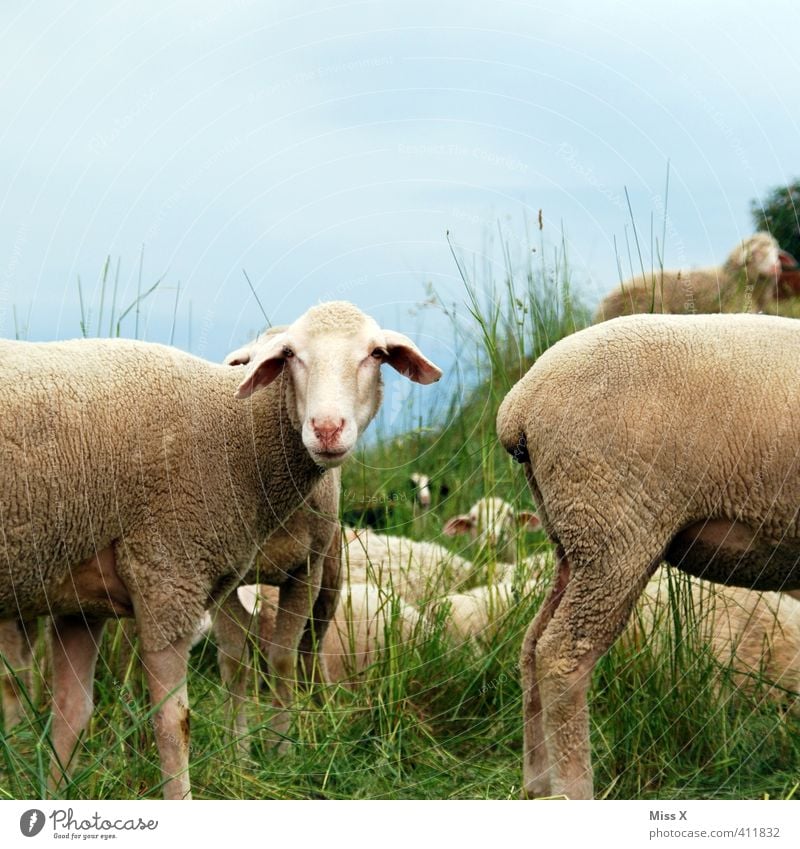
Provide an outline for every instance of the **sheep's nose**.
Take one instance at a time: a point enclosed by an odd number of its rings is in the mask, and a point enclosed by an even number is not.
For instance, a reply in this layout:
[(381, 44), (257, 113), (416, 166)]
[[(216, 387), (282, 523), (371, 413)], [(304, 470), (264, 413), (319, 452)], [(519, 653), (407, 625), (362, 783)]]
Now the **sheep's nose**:
[(331, 444), (341, 432), (345, 425), (345, 420), (341, 419), (337, 422), (332, 419), (325, 419), (318, 421), (312, 418), (311, 425), (317, 438), (324, 444)]

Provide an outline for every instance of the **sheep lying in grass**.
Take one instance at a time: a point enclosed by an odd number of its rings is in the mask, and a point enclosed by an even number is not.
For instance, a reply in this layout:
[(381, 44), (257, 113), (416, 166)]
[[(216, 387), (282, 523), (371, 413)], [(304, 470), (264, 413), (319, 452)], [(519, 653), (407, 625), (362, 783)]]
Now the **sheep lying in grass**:
[(203, 612), (247, 571), (258, 545), (299, 505), (326, 469), (340, 465), (352, 452), (359, 434), (374, 416), (381, 401), (380, 364), (385, 362), (420, 384), (437, 380), (441, 373), (405, 336), (383, 329), (351, 304), (335, 302), (312, 308), (286, 330), (262, 341), (247, 372), (212, 364), (162, 345), (122, 340), (81, 340), (63, 343), (0, 342), (0, 386), (5, 412), (0, 433), (3, 454), (0, 511), (8, 567), (0, 578), (0, 618), (53, 616), (53, 780), (61, 781), (92, 711), (92, 679), (104, 618), (135, 615), (155, 717), (154, 726), (161, 762), (164, 792), (168, 798), (188, 797), (189, 720), (186, 681), (188, 650)]
[(433, 542), (412, 540), (406, 537), (385, 535), (368, 530), (350, 530), (346, 534), (342, 565), (344, 580), (351, 583), (373, 583), (397, 594), (414, 604), (443, 595), (467, 581), (474, 572), (473, 564), (443, 546)]
[(788, 264), (792, 258), (780, 249), (776, 240), (767, 232), (759, 232), (747, 238), (735, 248), (722, 266), (695, 270), (657, 271), (650, 275), (636, 277), (623, 283), (602, 300), (594, 317), (594, 323), (620, 316), (641, 313), (666, 313), (683, 314), (733, 312), (756, 312), (768, 310), (774, 306), (777, 294), (777, 281), (784, 264)]
[[(726, 586), (688, 578), (688, 599), (679, 585), (674, 592), (683, 614), (688, 600), (689, 615), (684, 618), (683, 627), (696, 629), (691, 638), (694, 647), (707, 646), (721, 675), (729, 675), (735, 689), (788, 704), (794, 712), (800, 711), (800, 602), (785, 593), (757, 592), (740, 587)], [(660, 569), (647, 585), (627, 626), (620, 639), (620, 645), (629, 650), (636, 650), (647, 644), (648, 652), (669, 654), (671, 647), (670, 627), (673, 613), (670, 609), (670, 583)]]
[(514, 562), (517, 558), (516, 543), (516, 532), (519, 527), (530, 531), (538, 529), (541, 524), (536, 512), (524, 510), (516, 511), (512, 505), (498, 497), (483, 497), (472, 506), (467, 514), (455, 516), (446, 521), (442, 529), (443, 534), (449, 536), (468, 534), (487, 552), (494, 553), (498, 560), (508, 563)]
[[(377, 660), (381, 652), (387, 648), (387, 635), (400, 644), (409, 641), (426, 627), (425, 620), (419, 612), (396, 596), (372, 584), (344, 584), (342, 597), (332, 622), (321, 641), (316, 657), (324, 666), (329, 681), (352, 685), (366, 668)], [(259, 651), (266, 656), (274, 650), (276, 621), (280, 611), (276, 587), (261, 585), (239, 587), (236, 595), (239, 607), (237, 628), (229, 627), (216, 632), (220, 657), (239, 666), (239, 674), (247, 674), (249, 670), (242, 658), (248, 657), (247, 644), (256, 635)]]
[(521, 656), (524, 699), (524, 788), (529, 796), (564, 794), (572, 798), (592, 797), (587, 695), (594, 665), (618, 636), (651, 574), (662, 560), (708, 580), (760, 590), (800, 590), (800, 530), (796, 513), (800, 498), (800, 410), (800, 326), (792, 319), (747, 315), (661, 316), (637, 315), (606, 322), (565, 338), (546, 352), (506, 396), (496, 417), (502, 445), (523, 465), (539, 514), (556, 549), (557, 563), (552, 588), (526, 635)]

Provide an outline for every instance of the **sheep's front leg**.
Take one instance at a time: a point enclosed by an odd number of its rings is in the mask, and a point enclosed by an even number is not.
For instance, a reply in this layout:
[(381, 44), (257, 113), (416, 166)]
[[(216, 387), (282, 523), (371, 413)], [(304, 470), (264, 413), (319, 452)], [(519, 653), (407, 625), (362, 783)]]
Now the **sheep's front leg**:
[(179, 638), (166, 648), (156, 651), (142, 650), (142, 661), (146, 671), (151, 702), (156, 708), (153, 725), (160, 758), (164, 798), (169, 799), (191, 799), (188, 765), (190, 736), (187, 684), (188, 657), (193, 634)]
[(527, 799), (548, 796), (552, 793), (546, 742), (543, 729), (543, 711), (536, 666), (536, 650), (538, 642), (554, 615), (569, 580), (569, 564), (563, 550), (558, 546), (556, 571), (550, 592), (528, 630), (523, 643), (520, 662), (522, 684), (524, 749), (523, 762), (523, 794)]
[(30, 696), (32, 685), (33, 652), (29, 636), (30, 628), (36, 623), (13, 619), (0, 621), (0, 692), (2, 696), (2, 705), (5, 731), (9, 732), (24, 716), (25, 702)]
[(312, 615), (306, 625), (299, 647), (300, 659), (306, 681), (326, 685), (329, 680), (326, 655), (322, 650), (323, 641), (339, 604), (343, 576), (341, 566), (341, 532), (337, 526), (327, 551), (322, 560), (320, 585), (318, 594), (313, 606)]
[(53, 755), (49, 783), (51, 792), (57, 790), (60, 784), (68, 778), (80, 737), (89, 722), (93, 709), (93, 689), (95, 668), (104, 621), (89, 621), (79, 616), (58, 616), (51, 621), (50, 642), (52, 662), (52, 737)]
[(297, 569), (279, 588), (279, 603), (272, 642), (268, 654), (274, 697), (273, 702), (276, 712), (272, 721), (272, 729), (278, 737), (278, 749), (284, 749), (288, 744), (286, 738), (291, 722), (290, 709), (297, 680), (298, 648), (319, 591), (322, 571), (322, 557), (317, 557), (308, 568)]

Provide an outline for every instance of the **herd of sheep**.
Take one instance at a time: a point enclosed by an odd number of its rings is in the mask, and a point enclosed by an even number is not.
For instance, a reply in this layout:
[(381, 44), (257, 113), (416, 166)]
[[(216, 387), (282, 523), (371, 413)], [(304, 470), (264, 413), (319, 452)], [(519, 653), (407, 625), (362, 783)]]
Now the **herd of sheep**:
[[(22, 717), (25, 676), (32, 663), (31, 626), (40, 616), (50, 618), (51, 791), (68, 780), (93, 709), (93, 680), (104, 622), (133, 617), (152, 704), (165, 798), (190, 798), (187, 675), (191, 645), (206, 628), (217, 643), (220, 675), (229, 692), (231, 733), (247, 749), (250, 671), (257, 651), (266, 658), (274, 696), (270, 727), (278, 751), (288, 746), (297, 679), (354, 685), (383, 647), (391, 617), (396, 639), (410, 639), (443, 619), (450, 640), (476, 642), (524, 594), (544, 599), (522, 645), (525, 796), (592, 797), (587, 695), (595, 664), (615, 640), (657, 643), (668, 595), (659, 565), (664, 561), (690, 574), (692, 602), (704, 612), (699, 635), (745, 693), (763, 678), (772, 697), (800, 705), (800, 432), (800, 333), (794, 319), (771, 316), (794, 291), (795, 261), (763, 232), (739, 244), (721, 269), (636, 277), (602, 300), (594, 324), (548, 349), (507, 395), (496, 416), (499, 441), (522, 466), (538, 511), (517, 511), (497, 495), (480, 499), (468, 513), (446, 520), (443, 535), (469, 534), (497, 555), (488, 572), (442, 545), (340, 524), (340, 467), (381, 405), (383, 363), (420, 385), (437, 381), (442, 373), (406, 336), (382, 327), (351, 304), (332, 301), (313, 307), (289, 326), (271, 329), (216, 365), (163, 345), (122, 340), (87, 340), (59, 343), (0, 342), (0, 393), (4, 399), (0, 518), (6, 566), (0, 572), (0, 681), (6, 730)], [(553, 547), (522, 557), (515, 534), (542, 525)], [(422, 510), (430, 506), (427, 477), (415, 475)]]

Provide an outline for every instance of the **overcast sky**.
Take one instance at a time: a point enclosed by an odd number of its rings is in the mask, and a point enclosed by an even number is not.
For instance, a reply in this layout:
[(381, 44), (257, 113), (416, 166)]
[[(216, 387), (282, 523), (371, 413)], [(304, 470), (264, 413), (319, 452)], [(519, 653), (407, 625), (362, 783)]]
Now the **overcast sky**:
[[(541, 207), (548, 239), (556, 243), (563, 223), (575, 279), (591, 303), (619, 281), (613, 240), (623, 244), (630, 221), (624, 193), (627, 186), (638, 228), (648, 246), (651, 215), (660, 234), (667, 161), (671, 169), (666, 264), (692, 266), (719, 262), (751, 228), (748, 202), (800, 174), (800, 75), (793, 3), (681, 0), (666, 2), (469, 2), (441, 0), (386, 2), (173, 2), (169, 0), (9, 2), (0, 8), (0, 335), (14, 335), (14, 321), (30, 339), (63, 338), (80, 334), (79, 276), (90, 333), (97, 333), (100, 271), (108, 254), (121, 266), (117, 311), (136, 296), (139, 255), (144, 250), (143, 290), (164, 276), (140, 317), (139, 334), (163, 342), (169, 337), (179, 284), (175, 344), (217, 360), (265, 323), (241, 273), (246, 268), (272, 321), (287, 322), (317, 300), (344, 296), (448, 358), (434, 313), (411, 314), (429, 280), (451, 301), (463, 298), (445, 235), (448, 230), (464, 255), (480, 252), (499, 222), (515, 245)], [(122, 324), (123, 335), (134, 335), (135, 314)]]

